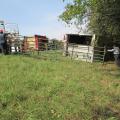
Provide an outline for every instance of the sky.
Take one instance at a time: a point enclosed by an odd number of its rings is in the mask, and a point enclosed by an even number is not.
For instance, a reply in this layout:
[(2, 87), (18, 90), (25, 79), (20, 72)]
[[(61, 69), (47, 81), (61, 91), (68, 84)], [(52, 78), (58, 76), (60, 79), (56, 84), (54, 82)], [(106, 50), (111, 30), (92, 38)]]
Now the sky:
[(0, 20), (4, 20), (7, 23), (17, 23), (19, 27), (20, 34), (22, 35), (29, 36), (33, 36), (34, 34), (45, 35), (49, 38), (53, 38), (62, 39), (65, 33), (75, 33), (77, 32), (75, 28), (73, 27), (68, 27), (64, 22), (60, 21), (59, 20), (58, 16), (64, 11), (64, 6), (65, 8), (66, 3), (63, 2), (63, 0), (0, 0)]

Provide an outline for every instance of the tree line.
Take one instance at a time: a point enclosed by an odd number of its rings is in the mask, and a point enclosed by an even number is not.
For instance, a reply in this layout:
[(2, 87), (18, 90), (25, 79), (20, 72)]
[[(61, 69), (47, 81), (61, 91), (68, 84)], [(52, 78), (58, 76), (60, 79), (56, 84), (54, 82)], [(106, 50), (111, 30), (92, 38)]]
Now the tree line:
[[(91, 33), (96, 35), (97, 36), (96, 41), (96, 45), (102, 46), (105, 45), (109, 45), (109, 46), (114, 44), (115, 43), (120, 43), (120, 7), (120, 0), (70, 0), (72, 1), (68, 3), (65, 8), (65, 11), (59, 16), (61, 20), (67, 23), (68, 24), (73, 24), (77, 26), (81, 26), (82, 24), (86, 24), (87, 30), (91, 32)], [(64, 1), (66, 0), (62, 0)]]

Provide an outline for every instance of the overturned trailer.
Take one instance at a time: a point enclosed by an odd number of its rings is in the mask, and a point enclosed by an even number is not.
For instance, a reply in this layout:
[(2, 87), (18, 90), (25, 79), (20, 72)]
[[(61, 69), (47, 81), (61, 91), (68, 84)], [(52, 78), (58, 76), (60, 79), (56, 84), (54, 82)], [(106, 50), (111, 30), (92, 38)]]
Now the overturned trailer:
[(74, 59), (79, 60), (85, 61), (87, 62), (100, 61), (104, 61), (105, 53), (105, 47), (97, 47), (94, 45), (95, 43), (94, 44), (95, 40), (95, 35), (87, 35), (71, 34), (66, 34), (64, 37), (64, 54), (65, 56), (69, 56)]
[(26, 36), (24, 37), (23, 46), (23, 51), (26, 52), (32, 50), (32, 51), (36, 51), (37, 49), (37, 51), (44, 50), (46, 42), (47, 44), (48, 42), (48, 38), (45, 36), (39, 35), (36, 35), (32, 36)]

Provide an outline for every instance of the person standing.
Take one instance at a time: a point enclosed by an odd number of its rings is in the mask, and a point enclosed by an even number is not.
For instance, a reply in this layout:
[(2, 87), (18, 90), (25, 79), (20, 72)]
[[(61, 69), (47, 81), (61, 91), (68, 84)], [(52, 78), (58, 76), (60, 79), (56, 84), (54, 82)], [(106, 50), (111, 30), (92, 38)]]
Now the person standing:
[(6, 36), (4, 32), (2, 31), (4, 30), (0, 30), (0, 53), (5, 54), (7, 54), (7, 45)]
[(113, 48), (113, 49), (107, 51), (109, 52), (113, 52), (116, 65), (119, 67), (120, 67), (120, 47), (119, 49), (118, 45), (114, 45)]
[(0, 30), (0, 49), (1, 53), (4, 53), (4, 42), (5, 42), (4, 38), (4, 34), (2, 30)]

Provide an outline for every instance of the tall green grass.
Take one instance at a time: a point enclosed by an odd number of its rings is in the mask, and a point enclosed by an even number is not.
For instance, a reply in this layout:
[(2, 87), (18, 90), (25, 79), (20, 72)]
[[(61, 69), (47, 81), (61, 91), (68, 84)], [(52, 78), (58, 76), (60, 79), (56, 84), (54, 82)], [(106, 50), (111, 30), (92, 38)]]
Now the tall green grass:
[(0, 120), (119, 120), (120, 118), (120, 77), (119, 70), (113, 65), (104, 65), (97, 63), (92, 64), (78, 61), (64, 60), (66, 61), (54, 60), (40, 60), (32, 58), (21, 56), (16, 56), (0, 56)]

